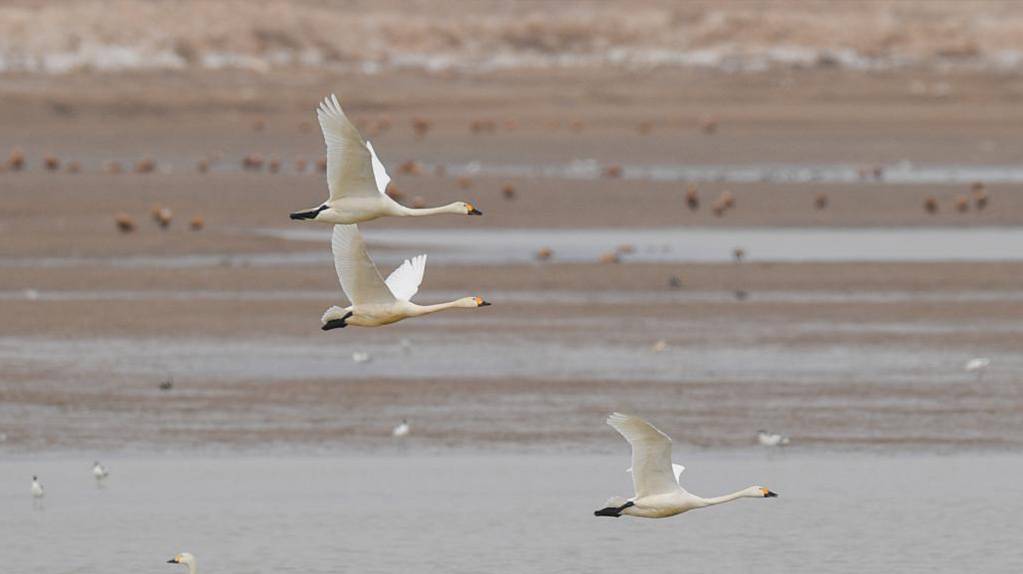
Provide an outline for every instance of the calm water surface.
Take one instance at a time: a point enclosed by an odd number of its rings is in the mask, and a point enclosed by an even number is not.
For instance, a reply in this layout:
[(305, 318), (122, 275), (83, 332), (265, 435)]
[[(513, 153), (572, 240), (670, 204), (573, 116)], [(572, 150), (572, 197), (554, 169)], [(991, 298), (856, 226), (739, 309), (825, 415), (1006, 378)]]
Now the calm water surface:
[[(782, 494), (774, 500), (745, 500), (664, 520), (600, 519), (591, 515), (610, 495), (630, 493), (625, 443), (616, 455), (492, 455), (455, 452), (428, 455), (394, 448), (389, 454), (337, 454), (312, 457), (198, 457), (176, 454), (153, 458), (104, 459), (112, 471), (106, 488), (97, 489), (90, 472), (92, 458), (8, 459), (0, 462), (0, 527), (5, 572), (43, 574), (184, 572), (164, 562), (179, 550), (197, 554), (201, 572), (420, 573), (653, 572), (855, 573), (870, 572), (1012, 572), (1023, 568), (1023, 548), (1019, 544), (1019, 510), (1023, 505), (1023, 457), (1017, 454), (896, 455), (694, 450), (675, 454), (687, 467), (683, 485), (697, 494), (714, 495), (761, 483)], [(42, 505), (35, 506), (28, 491), (31, 475), (38, 474), (48, 490)], [(608, 448), (619, 438), (608, 428)]]

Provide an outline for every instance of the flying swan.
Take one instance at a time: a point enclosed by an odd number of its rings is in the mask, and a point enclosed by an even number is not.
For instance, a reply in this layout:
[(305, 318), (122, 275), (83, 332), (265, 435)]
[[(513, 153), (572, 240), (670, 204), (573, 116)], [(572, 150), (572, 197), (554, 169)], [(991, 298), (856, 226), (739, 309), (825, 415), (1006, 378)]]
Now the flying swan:
[(342, 111), (336, 96), (332, 94), (320, 104), (317, 114), (327, 147), (327, 181), (329, 192), (329, 199), (319, 207), (289, 214), (292, 219), (317, 221), (334, 224), (352, 224), (368, 221), (385, 216), (421, 216), (438, 214), (483, 215), (474, 205), (464, 202), (454, 202), (444, 206), (424, 209), (408, 208), (392, 200), (385, 192), (390, 179), (371, 145), (364, 140)]
[(595, 516), (619, 517), (623, 515), (650, 518), (666, 518), (694, 509), (728, 502), (742, 498), (754, 498), (777, 497), (775, 493), (764, 487), (753, 486), (728, 495), (711, 498), (703, 498), (689, 493), (680, 486), (679, 479), (684, 468), (680, 465), (673, 465), (671, 459), (671, 439), (666, 435), (641, 418), (612, 412), (606, 422), (622, 435), (632, 446), (632, 473), (635, 495), (631, 498), (612, 497), (605, 507), (594, 512)]
[(349, 307), (332, 306), (321, 317), (323, 331), (350, 325), (372, 327), (390, 324), (406, 318), (419, 316), (453, 308), (474, 308), (491, 305), (478, 296), (462, 298), (451, 302), (432, 305), (418, 305), (410, 301), (419, 289), (425, 269), (426, 255), (420, 255), (405, 261), (384, 281), (366, 251), (362, 236), (356, 225), (335, 225), (332, 238), (332, 249), (336, 269), (343, 292), (351, 303)]

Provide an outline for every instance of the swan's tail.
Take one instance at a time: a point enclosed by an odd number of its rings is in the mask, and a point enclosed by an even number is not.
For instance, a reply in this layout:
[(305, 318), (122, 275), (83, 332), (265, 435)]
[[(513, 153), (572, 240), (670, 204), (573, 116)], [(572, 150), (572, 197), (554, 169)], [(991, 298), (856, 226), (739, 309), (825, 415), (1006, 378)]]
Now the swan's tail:
[(337, 306), (332, 306), (321, 316), (322, 330), (329, 330), (337, 328), (343, 328), (347, 326), (346, 320), (352, 316), (352, 312), (348, 311)]
[(622, 512), (626, 509), (634, 505), (634, 502), (618, 497), (612, 497), (607, 503), (607, 507), (594, 511), (594, 516), (599, 516), (620, 517)]

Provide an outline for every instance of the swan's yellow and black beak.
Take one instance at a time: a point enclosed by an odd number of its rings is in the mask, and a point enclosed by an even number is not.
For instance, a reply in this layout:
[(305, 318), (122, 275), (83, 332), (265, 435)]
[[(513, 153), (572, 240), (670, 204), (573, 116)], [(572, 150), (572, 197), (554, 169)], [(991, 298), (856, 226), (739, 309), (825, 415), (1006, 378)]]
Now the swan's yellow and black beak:
[(472, 204), (467, 203), (466, 205), (467, 211), (467, 215), (483, 215), (483, 213), (472, 205)]
[(778, 494), (766, 488), (761, 487), (761, 490), (763, 494), (764, 497), (778, 497)]
[(490, 306), (491, 304), (483, 299), (482, 297), (477, 296), (474, 298), (476, 302), (478, 307), (486, 306)]
[(167, 563), (178, 563), (178, 561), (177, 557), (176, 557), (167, 561)]

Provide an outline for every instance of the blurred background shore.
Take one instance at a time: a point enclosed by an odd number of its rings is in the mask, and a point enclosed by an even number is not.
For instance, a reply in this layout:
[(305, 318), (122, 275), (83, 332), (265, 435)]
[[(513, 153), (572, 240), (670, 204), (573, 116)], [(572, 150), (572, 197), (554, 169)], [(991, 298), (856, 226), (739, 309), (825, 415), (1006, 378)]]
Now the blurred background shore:
[[(0, 194), (0, 365), (0, 451), (15, 453), (172, 449), (372, 449), (391, 446), (390, 427), (404, 417), (414, 421), (413, 443), (426, 448), (609, 449), (619, 446), (601, 424), (603, 413), (621, 409), (673, 424), (675, 439), (693, 447), (752, 446), (757, 428), (782, 429), (798, 448), (917, 449), (1018, 448), (1022, 443), (1023, 248), (1021, 244), (1023, 7), (1015, 3), (871, 2), (640, 3), (627, 9), (612, 3), (122, 2), (9, 2), (0, 12)], [(319, 315), (341, 299), (324, 228), (288, 221), (287, 212), (317, 204), (325, 194), (315, 103), (334, 92), (394, 176), (394, 193), (406, 204), (469, 200), (486, 212), (484, 218), (375, 221), (364, 230), (384, 268), (423, 251), (432, 257), (420, 299), (482, 294), (494, 307), (375, 330), (319, 331)], [(974, 356), (992, 359), (982, 376), (962, 368)]]

